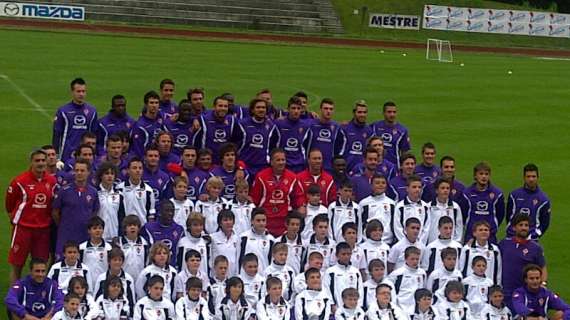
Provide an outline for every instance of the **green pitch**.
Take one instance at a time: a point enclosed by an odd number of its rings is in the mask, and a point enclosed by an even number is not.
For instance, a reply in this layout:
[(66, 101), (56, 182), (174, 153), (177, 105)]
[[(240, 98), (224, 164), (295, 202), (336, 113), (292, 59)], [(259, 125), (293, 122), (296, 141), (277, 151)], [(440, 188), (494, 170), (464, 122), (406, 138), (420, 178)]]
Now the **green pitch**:
[[(51, 120), (56, 108), (69, 100), (68, 85), (71, 79), (80, 75), (88, 81), (88, 100), (97, 106), (101, 116), (107, 112), (112, 94), (122, 93), (127, 97), (130, 114), (135, 116), (142, 105), (142, 97), (146, 91), (157, 88), (160, 80), (169, 76), (177, 82), (176, 99), (182, 99), (189, 87), (200, 86), (206, 88), (208, 105), (214, 96), (230, 90), (240, 103), (246, 103), (259, 89), (267, 87), (273, 90), (276, 104), (285, 105), (288, 97), (301, 88), (310, 94), (312, 109), (316, 111), (320, 98), (331, 97), (336, 100), (338, 121), (351, 118), (352, 103), (358, 99), (366, 99), (370, 107), (370, 121), (381, 118), (380, 106), (389, 99), (398, 103), (401, 121), (410, 129), (413, 149), (417, 155), (423, 142), (431, 141), (438, 147), (438, 157), (449, 153), (457, 159), (458, 179), (470, 184), (472, 165), (481, 160), (488, 160), (493, 168), (492, 179), (506, 194), (521, 184), (522, 166), (528, 162), (535, 162), (541, 170), (541, 186), (549, 195), (553, 203), (551, 227), (542, 242), (546, 251), (551, 286), (570, 301), (570, 280), (567, 269), (570, 262), (566, 231), (570, 228), (570, 206), (566, 184), (570, 182), (568, 163), (570, 156), (568, 145), (570, 114), (568, 110), (570, 61), (542, 60), (526, 57), (457, 53), (455, 63), (426, 62), (423, 51), (405, 51), (323, 47), (213, 42), (192, 40), (136, 38), (80, 34), (0, 30), (0, 38), (3, 44), (0, 50), (0, 106), (1, 147), (0, 184), (3, 189), (1, 199), (11, 178), (26, 168), (28, 153), (35, 147), (51, 142)], [(10, 240), (9, 221), (5, 218), (0, 227), (0, 250), (6, 258)], [(0, 297), (5, 297), (9, 267), (5, 257), (0, 266)]]

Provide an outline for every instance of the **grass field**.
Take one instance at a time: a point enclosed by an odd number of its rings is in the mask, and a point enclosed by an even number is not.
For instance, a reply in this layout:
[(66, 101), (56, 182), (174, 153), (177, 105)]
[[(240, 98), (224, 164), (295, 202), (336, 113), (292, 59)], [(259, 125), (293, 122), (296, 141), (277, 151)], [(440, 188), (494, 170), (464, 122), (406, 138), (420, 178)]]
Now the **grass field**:
[[(364, 20), (362, 25), (362, 8), (367, 8), (367, 13), (379, 13), (392, 14), (415, 15), (422, 17), (424, 5), (428, 4), (435, 5), (449, 5), (460, 7), (545, 11), (550, 10), (533, 8), (529, 6), (519, 6), (492, 1), (482, 0), (387, 0), (383, 1), (369, 0), (354, 0), (350, 1), (340, 0), (331, 0), (341, 20), (346, 32), (344, 36), (399, 41), (423, 42), (427, 38), (447, 39), (456, 44), (466, 44), (484, 46), (517, 47), (528, 47), (562, 49), (570, 49), (570, 43), (569, 39), (541, 37), (519, 36), (446, 31), (422, 29), (418, 30), (405, 30), (372, 28), (368, 27), (368, 14)], [(355, 9), (359, 10), (359, 14), (354, 14)]]
[[(553, 202), (552, 224), (543, 241), (549, 266), (551, 286), (570, 301), (570, 279), (566, 268), (570, 263), (570, 251), (566, 248), (565, 233), (570, 227), (570, 205), (564, 185), (570, 181), (567, 167), (570, 154), (568, 147), (570, 113), (567, 104), (570, 99), (567, 80), (570, 76), (570, 61), (539, 60), (534, 58), (460, 53), (456, 55), (457, 63), (447, 64), (425, 61), (423, 51), (408, 51), (404, 58), (401, 51), (323, 47), (214, 42), (191, 40), (118, 37), (113, 36), (29, 31), (0, 30), (0, 38), (4, 45), (0, 49), (0, 74), (8, 76), (0, 78), (0, 132), (3, 143), (0, 147), (0, 185), (6, 186), (11, 178), (26, 168), (28, 151), (51, 141), (51, 118), (58, 106), (68, 101), (68, 83), (73, 77), (82, 76), (88, 81), (88, 100), (97, 106), (101, 116), (108, 110), (111, 96), (118, 93), (126, 95), (132, 116), (141, 108), (143, 94), (150, 89), (157, 89), (159, 81), (168, 76), (178, 83), (176, 98), (181, 99), (188, 87), (201, 86), (206, 89), (208, 102), (214, 96), (225, 91), (233, 92), (239, 102), (246, 102), (259, 88), (272, 88), (277, 104), (283, 105), (291, 94), (302, 88), (311, 95), (311, 107), (315, 109), (319, 99), (328, 95), (337, 101), (337, 120), (349, 120), (353, 101), (366, 98), (370, 106), (370, 120), (379, 120), (381, 103), (393, 99), (399, 106), (401, 121), (410, 129), (413, 148), (416, 153), (423, 142), (431, 141), (437, 145), (439, 155), (451, 154), (457, 158), (459, 180), (471, 182), (471, 167), (480, 160), (488, 160), (493, 166), (493, 181), (507, 193), (521, 184), (521, 167), (528, 162), (534, 162), (541, 168), (541, 184)], [(0, 251), (7, 253), (10, 239), (8, 219), (0, 227)], [(5, 295), (9, 267), (5, 259), (0, 265), (0, 297)], [(49, 116), (44, 115), (38, 110), (45, 110)]]

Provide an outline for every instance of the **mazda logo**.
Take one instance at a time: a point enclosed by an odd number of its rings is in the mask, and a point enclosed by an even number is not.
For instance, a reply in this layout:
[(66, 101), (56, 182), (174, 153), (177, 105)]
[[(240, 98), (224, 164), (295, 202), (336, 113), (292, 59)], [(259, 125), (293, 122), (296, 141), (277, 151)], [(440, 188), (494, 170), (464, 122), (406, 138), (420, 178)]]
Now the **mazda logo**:
[(8, 16), (17, 16), (19, 13), (20, 9), (18, 5), (14, 3), (6, 3), (4, 7), (4, 13)]
[(85, 125), (86, 123), (86, 117), (82, 115), (78, 115), (74, 117), (74, 124), (77, 125)]
[(488, 203), (484, 201), (478, 201), (476, 204), (477, 210), (482, 211), (487, 211), (488, 209)]
[(294, 138), (289, 138), (288, 140), (287, 138), (286, 146), (290, 148), (296, 148), (298, 145), (298, 140)]
[(224, 130), (220, 129), (216, 129), (214, 133), (214, 137), (217, 139), (225, 139), (226, 137), (226, 132)]
[(45, 194), (41, 193), (37, 194), (36, 193), (35, 199), (35, 203), (38, 204), (45, 204), (47, 199)]
[(187, 135), (180, 135), (176, 137), (176, 144), (181, 145), (185, 145), (187, 144), (189, 139)]
[(392, 135), (388, 133), (382, 133), (381, 137), (384, 142), (390, 143), (392, 140)]
[(363, 147), (361, 142), (359, 141), (355, 141), (352, 145), (352, 150), (355, 151), (362, 151), (362, 147)]
[(331, 136), (331, 131), (327, 129), (323, 129), (319, 131), (319, 137), (324, 138), (330, 138)]
[(263, 142), (263, 136), (260, 134), (254, 134), (252, 138), (252, 142), (255, 144), (262, 144)]

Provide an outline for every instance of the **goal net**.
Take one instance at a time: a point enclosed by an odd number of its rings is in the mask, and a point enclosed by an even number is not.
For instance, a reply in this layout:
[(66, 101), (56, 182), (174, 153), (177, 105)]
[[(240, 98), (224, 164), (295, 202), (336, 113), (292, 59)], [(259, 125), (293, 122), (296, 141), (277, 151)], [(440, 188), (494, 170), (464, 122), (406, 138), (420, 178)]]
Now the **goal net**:
[(453, 62), (453, 57), (451, 45), (450, 41), (446, 40), (436, 39), (427, 39), (426, 52), (426, 60), (435, 60), (441, 62), (445, 62), (449, 63)]

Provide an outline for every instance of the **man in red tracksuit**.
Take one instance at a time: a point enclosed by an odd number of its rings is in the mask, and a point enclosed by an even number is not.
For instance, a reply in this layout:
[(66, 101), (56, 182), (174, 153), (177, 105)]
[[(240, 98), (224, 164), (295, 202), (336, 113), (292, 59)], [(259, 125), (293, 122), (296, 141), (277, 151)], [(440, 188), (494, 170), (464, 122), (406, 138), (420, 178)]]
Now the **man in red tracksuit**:
[(13, 228), (8, 260), (12, 267), (10, 278), (12, 283), (21, 277), (21, 271), (26, 262), (27, 257), (31, 252), (32, 258), (39, 258), (47, 261), (49, 257), (50, 239), (50, 225), (52, 220), (51, 211), (51, 205), (56, 184), (56, 178), (48, 173), (46, 164), (47, 154), (42, 150), (36, 150), (30, 156), (30, 169), (13, 179), (7, 191), (5, 199), (5, 206), (10, 218)]
[(307, 203), (308, 199), (306, 199), (306, 191), (310, 185), (315, 184), (319, 185), (321, 192), (321, 204), (328, 208), (329, 204), (335, 201), (337, 197), (337, 190), (333, 178), (330, 174), (323, 170), (323, 159), (322, 152), (318, 149), (313, 149), (309, 151), (308, 158), (308, 168), (296, 175), (299, 183), (299, 186), (304, 197), (304, 203)]
[(296, 180), (296, 176), (292, 171), (285, 169), (286, 163), (285, 150), (277, 148), (271, 152), (270, 161), (271, 166), (258, 172), (253, 183), (251, 191), (251, 196), (255, 205), (266, 209), (267, 215), (267, 230), (274, 236), (280, 236), (286, 231), (285, 220), (288, 213), (291, 209), (295, 209), (301, 207), (305, 200)]

